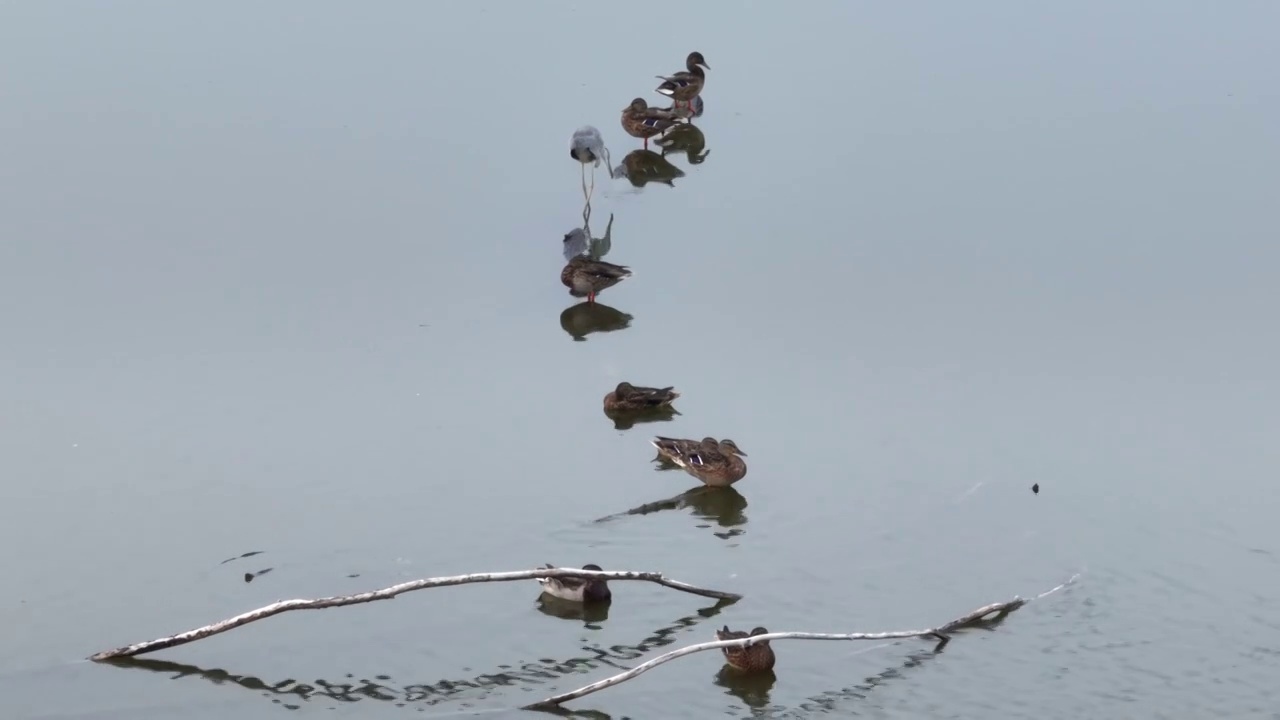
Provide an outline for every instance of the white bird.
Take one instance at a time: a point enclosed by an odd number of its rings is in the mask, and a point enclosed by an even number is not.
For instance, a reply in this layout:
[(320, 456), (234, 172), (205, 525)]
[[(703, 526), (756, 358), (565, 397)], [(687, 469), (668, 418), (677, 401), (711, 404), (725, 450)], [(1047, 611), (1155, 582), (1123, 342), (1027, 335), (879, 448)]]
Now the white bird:
[[(603, 159), (612, 178), (613, 176), (609, 151), (605, 146), (599, 130), (592, 126), (583, 126), (574, 132), (570, 144), (570, 156), (581, 163), (584, 197), (589, 201), (591, 194), (594, 190), (594, 177), (595, 169)], [(588, 191), (585, 174), (585, 166), (589, 163), (593, 163), (591, 190)]]

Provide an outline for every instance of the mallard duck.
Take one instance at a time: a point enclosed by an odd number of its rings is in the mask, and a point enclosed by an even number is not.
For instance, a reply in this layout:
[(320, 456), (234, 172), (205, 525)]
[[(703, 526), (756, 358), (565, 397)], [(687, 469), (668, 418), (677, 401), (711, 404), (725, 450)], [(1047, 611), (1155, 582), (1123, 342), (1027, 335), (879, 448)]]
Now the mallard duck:
[[(609, 602), (611, 598), (611, 592), (605, 579), (587, 578), (560, 577), (558, 578), (538, 578), (538, 582), (543, 586), (543, 592), (553, 597), (572, 602), (596, 603)], [(586, 570), (601, 571), (602, 568), (594, 564), (586, 564), (581, 569)], [(546, 563), (545, 568), (555, 569), (554, 565)]]
[(708, 436), (700, 440), (672, 438), (657, 436), (650, 442), (658, 450), (658, 458), (675, 463), (674, 458), (701, 451), (706, 452), (716, 452), (718, 448), (718, 442), (715, 438)]
[(646, 101), (642, 98), (636, 98), (622, 111), (621, 124), (624, 130), (631, 136), (643, 139), (647, 150), (648, 139), (661, 133), (677, 123), (678, 118), (674, 113), (656, 108), (649, 108)]
[(709, 486), (722, 487), (731, 485), (744, 477), (747, 471), (746, 463), (739, 457), (748, 455), (729, 439), (722, 439), (713, 446), (714, 439), (708, 437), (700, 441), (686, 440), (677, 440), (659, 437), (650, 442), (658, 449), (660, 454)]
[(587, 297), (589, 302), (594, 302), (596, 294), (620, 282), (632, 274), (629, 268), (601, 260), (594, 260), (584, 254), (589, 246), (589, 240), (586, 233), (580, 228), (575, 228), (564, 236), (564, 256), (568, 262), (561, 271), (561, 281), (569, 290), (570, 295), (576, 297)]
[(603, 403), (605, 411), (610, 412), (643, 411), (668, 406), (681, 395), (671, 387), (658, 388), (635, 386), (625, 381), (619, 383), (615, 389), (604, 396)]
[[(768, 641), (764, 640), (747, 646), (725, 647), (722, 651), (727, 663), (736, 670), (747, 672), (766, 672), (772, 670), (775, 664), (775, 655)], [(731, 631), (726, 624), (722, 629), (715, 632), (716, 641), (739, 639), (760, 635), (767, 634), (768, 630), (763, 627), (756, 627), (749, 633), (742, 631)]]
[(665, 81), (655, 89), (658, 93), (672, 98), (677, 106), (682, 103), (689, 105), (691, 100), (700, 94), (705, 84), (706, 76), (703, 68), (710, 70), (708, 65), (700, 52), (694, 51), (688, 55), (686, 62), (686, 70), (675, 73), (670, 76), (656, 76)]

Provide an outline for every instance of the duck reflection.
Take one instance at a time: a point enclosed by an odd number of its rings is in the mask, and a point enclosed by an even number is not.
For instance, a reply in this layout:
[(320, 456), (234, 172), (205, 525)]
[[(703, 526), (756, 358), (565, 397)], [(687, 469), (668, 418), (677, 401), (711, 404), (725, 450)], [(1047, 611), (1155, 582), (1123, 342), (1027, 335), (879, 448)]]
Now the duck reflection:
[(684, 152), (690, 164), (700, 164), (704, 162), (710, 151), (705, 148), (706, 138), (701, 129), (691, 124), (683, 124), (673, 128), (654, 142), (661, 148), (663, 157), (670, 153)]
[(560, 326), (576, 341), (585, 341), (588, 334), (617, 331), (629, 327), (634, 316), (598, 302), (578, 303), (566, 308), (560, 315)]
[(726, 539), (743, 534), (742, 526), (746, 524), (747, 518), (744, 512), (748, 504), (746, 498), (734, 488), (699, 485), (672, 497), (652, 502), (618, 513), (597, 519), (597, 523), (634, 515), (645, 515), (660, 511), (690, 509), (693, 515), (701, 519), (715, 523), (728, 532), (716, 532), (716, 536)]
[[(548, 681), (571, 676), (576, 683), (583, 672), (601, 671), (611, 673), (623, 669), (656, 650), (673, 644), (692, 628), (717, 615), (732, 602), (723, 600), (682, 617), (654, 631), (634, 645), (614, 644), (606, 646), (596, 643), (584, 644), (577, 656), (562, 660), (543, 658), (533, 661), (515, 660), (508, 664), (500, 664), (488, 672), (471, 677), (423, 682), (397, 683), (390, 675), (380, 674), (368, 678), (346, 673), (333, 680), (318, 679), (311, 682), (300, 682), (286, 674), (283, 680), (269, 681), (252, 675), (232, 673), (219, 668), (207, 669), (192, 665), (148, 658), (128, 657), (105, 660), (103, 664), (121, 668), (146, 670), (166, 675), (171, 679), (198, 678), (220, 687), (236, 687), (248, 690), (288, 709), (295, 710), (314, 700), (330, 705), (335, 701), (349, 704), (364, 701), (379, 701), (402, 705), (411, 703), (429, 705), (472, 702), (492, 694), (508, 692), (512, 689), (545, 692)], [(573, 715), (608, 719), (607, 715), (576, 710)]]
[(663, 422), (669, 422), (676, 416), (681, 414), (673, 407), (668, 405), (659, 407), (636, 411), (612, 411), (608, 409), (604, 409), (605, 416), (613, 421), (615, 430), (629, 430), (637, 424)]
[(773, 670), (757, 673), (743, 673), (735, 670), (728, 665), (724, 665), (717, 674), (714, 681), (716, 685), (726, 689), (728, 694), (738, 697), (749, 707), (753, 709), (761, 709), (769, 705), (770, 699), (769, 694), (773, 688), (777, 678)]
[(684, 171), (674, 165), (660, 154), (646, 149), (632, 151), (625, 156), (622, 162), (614, 171), (614, 177), (626, 177), (636, 188), (642, 188), (650, 182), (657, 182), (674, 187), (674, 179), (685, 176)]
[(584, 625), (592, 629), (600, 629), (601, 624), (608, 620), (610, 603), (585, 603), (568, 601), (551, 595), (544, 594), (537, 599), (537, 610), (545, 615), (560, 619), (582, 621)]

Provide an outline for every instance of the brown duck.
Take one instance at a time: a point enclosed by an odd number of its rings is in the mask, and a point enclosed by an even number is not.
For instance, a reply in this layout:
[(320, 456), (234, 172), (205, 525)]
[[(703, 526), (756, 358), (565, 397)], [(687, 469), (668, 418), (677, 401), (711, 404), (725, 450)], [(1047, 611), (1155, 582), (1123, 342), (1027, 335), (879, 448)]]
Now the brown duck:
[[(737, 670), (750, 673), (771, 671), (774, 667), (776, 658), (768, 640), (764, 640), (747, 646), (729, 647), (722, 648), (723, 655), (730, 666)], [(717, 641), (738, 639), (767, 634), (768, 630), (763, 627), (756, 627), (750, 633), (742, 631), (731, 631), (727, 625), (714, 633)]]
[(700, 441), (657, 437), (650, 441), (662, 456), (700, 480), (706, 485), (714, 487), (726, 487), (742, 479), (747, 471), (746, 463), (739, 457), (748, 455), (729, 439), (722, 439), (716, 442), (714, 438), (707, 437)]
[(568, 261), (561, 273), (561, 281), (569, 290), (570, 295), (577, 297), (587, 297), (589, 302), (594, 302), (596, 294), (615, 285), (633, 274), (629, 268), (600, 260), (593, 260), (586, 252), (590, 242), (585, 231), (580, 228), (576, 228), (564, 236), (564, 257)]
[(686, 70), (678, 72), (670, 76), (656, 76), (665, 81), (655, 89), (658, 93), (672, 98), (675, 102), (674, 107), (678, 107), (681, 103), (692, 110), (691, 101), (700, 94), (705, 85), (706, 77), (704, 69), (710, 69), (708, 65), (700, 52), (694, 51), (689, 54), (686, 61)]
[(649, 410), (670, 406), (671, 402), (680, 397), (680, 393), (674, 391), (673, 387), (658, 388), (635, 386), (625, 381), (619, 383), (615, 389), (604, 396), (603, 403), (605, 412), (631, 412)]
[(647, 150), (648, 139), (660, 134), (678, 122), (678, 116), (672, 112), (656, 108), (649, 108), (644, 98), (636, 98), (622, 111), (621, 124), (624, 130), (631, 136), (644, 139), (644, 146)]

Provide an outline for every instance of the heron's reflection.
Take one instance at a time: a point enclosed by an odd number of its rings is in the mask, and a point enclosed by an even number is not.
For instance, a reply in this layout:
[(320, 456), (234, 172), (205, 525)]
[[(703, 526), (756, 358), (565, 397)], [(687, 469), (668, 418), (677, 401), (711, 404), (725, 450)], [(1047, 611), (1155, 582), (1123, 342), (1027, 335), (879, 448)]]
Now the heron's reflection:
[(690, 164), (701, 164), (709, 154), (709, 150), (705, 149), (706, 141), (705, 135), (700, 128), (691, 124), (682, 124), (673, 128), (654, 141), (662, 150), (663, 157), (671, 153), (685, 153)]
[(714, 487), (698, 485), (672, 497), (643, 504), (634, 508), (597, 519), (597, 524), (627, 516), (642, 515), (668, 510), (691, 509), (695, 517), (715, 523), (726, 531), (714, 533), (723, 540), (743, 534), (742, 526), (748, 522), (744, 511), (748, 504), (746, 498), (733, 487)]
[(674, 187), (674, 179), (685, 176), (684, 171), (674, 165), (658, 153), (650, 150), (638, 149), (627, 154), (620, 165), (614, 171), (614, 177), (626, 177), (636, 188), (643, 188), (648, 182), (658, 182)]
[(590, 227), (590, 220), (592, 208), (589, 198), (583, 208), (583, 230), (589, 240), (586, 254), (593, 260), (601, 260), (608, 254), (612, 247), (611, 235), (614, 215), (610, 214), (603, 236), (597, 238), (593, 234)]
[(749, 707), (753, 709), (760, 709), (766, 707), (770, 703), (769, 694), (773, 688), (777, 678), (773, 671), (757, 673), (743, 673), (725, 665), (717, 674), (714, 681), (715, 684), (726, 689), (727, 693), (738, 697)]

